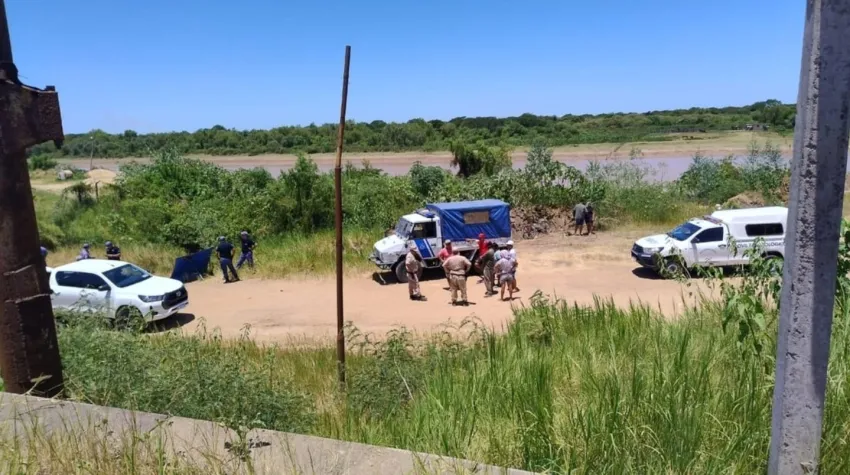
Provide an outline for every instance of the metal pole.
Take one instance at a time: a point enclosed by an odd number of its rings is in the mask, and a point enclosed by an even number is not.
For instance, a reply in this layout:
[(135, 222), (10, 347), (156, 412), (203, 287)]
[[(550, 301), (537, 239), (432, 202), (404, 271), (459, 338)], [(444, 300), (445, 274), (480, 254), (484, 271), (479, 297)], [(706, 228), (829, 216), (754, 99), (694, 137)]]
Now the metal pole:
[(347, 45), (345, 51), (345, 57), (341, 105), (334, 173), (335, 195), (336, 266), (337, 321), (337, 346), (338, 374), (340, 385), (344, 389), (346, 379), (345, 368), (344, 310), (343, 301), (343, 238), (341, 160), (343, 151), (349, 75), (350, 53), (351, 48)]
[(45, 265), (39, 249), (40, 245), (25, 151), (30, 146), (53, 139), (59, 146), (63, 137), (58, 98), (54, 88), (36, 89), (20, 84), (12, 58), (4, 1), (0, 0), (0, 370), (6, 391), (52, 397), (61, 393), (63, 386), (62, 369)]
[(847, 161), (850, 100), (850, 3), (846, 0), (809, 0), (807, 6), (794, 141), (790, 204), (780, 314), (768, 474), (787, 474), (817, 473), (822, 429), (832, 322), (835, 298), (838, 245)]

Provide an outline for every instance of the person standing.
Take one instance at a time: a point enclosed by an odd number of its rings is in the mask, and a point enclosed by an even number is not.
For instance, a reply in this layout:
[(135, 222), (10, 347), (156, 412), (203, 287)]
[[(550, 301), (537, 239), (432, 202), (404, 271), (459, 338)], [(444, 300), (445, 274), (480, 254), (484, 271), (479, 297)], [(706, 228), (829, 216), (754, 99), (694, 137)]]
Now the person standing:
[(503, 255), (508, 259), (513, 262), (513, 276), (512, 289), (514, 293), (519, 291), (517, 284), (516, 276), (517, 260), (517, 254), (512, 240), (510, 240), (506, 243), (507, 249), (505, 250)]
[(495, 267), (496, 278), (499, 283), (500, 289), (500, 298), (503, 302), (504, 300), (505, 289), (509, 294), (509, 300), (513, 300), (513, 297), (515, 262), (508, 258), (504, 252), (501, 259), (496, 262)]
[(79, 261), (92, 258), (90, 252), (90, 246), (88, 243), (84, 243), (80, 252), (76, 259), (78, 261)]
[(586, 226), (588, 230), (588, 235), (595, 234), (594, 227), (594, 208), (591, 202), (586, 203), (586, 211), (585, 218)]
[(249, 236), (248, 232), (243, 230), (240, 235), (241, 251), (240, 257), (236, 265), (236, 270), (241, 269), (242, 265), (247, 261), (249, 267), (253, 270), (254, 268), (253, 251), (256, 245), (254, 241)]
[[(440, 251), (437, 256), (440, 261), (442, 267), (445, 263), (453, 254), (453, 249), (451, 240), (444, 240), (444, 247)], [(446, 272), (446, 278), (450, 290), (451, 286), (451, 280), (449, 276), (448, 272)]]
[(408, 252), (405, 259), (405, 269), (407, 274), (409, 293), (410, 299), (416, 301), (425, 301), (427, 300), (421, 293), (419, 278), (419, 274), (422, 268), (422, 258), (415, 243), (409, 243), (409, 252)]
[[(488, 244), (484, 233), (479, 233), (478, 238), (478, 259), (479, 261), (483, 255), (488, 251)], [(483, 275), (482, 278), (478, 280), (478, 283), (481, 283), (485, 281)]]
[(45, 261), (48, 254), (48, 251), (46, 247), (42, 246), (40, 246), (40, 252), (43, 259), (44, 257)]
[(578, 235), (582, 235), (582, 229), (585, 223), (587, 210), (586, 206), (582, 203), (578, 203), (573, 210), (573, 215), (575, 223), (574, 233)]
[(486, 290), (484, 295), (487, 297), (491, 296), (496, 293), (494, 289), (494, 268), (496, 260), (495, 257), (495, 250), (496, 246), (495, 243), (489, 243), (487, 251), (478, 259), (478, 263), (482, 272)]
[[(449, 279), (451, 293), (452, 305), (468, 305), (466, 279), (469, 271), (472, 265), (470, 261), (465, 257), (459, 254), (459, 251), (454, 250), (453, 255), (444, 262), (443, 267)], [(458, 291), (462, 295), (459, 301), (457, 297)]]
[(121, 251), (119, 247), (114, 245), (112, 241), (106, 241), (105, 245), (106, 255), (107, 260), (121, 260)]
[[(219, 243), (216, 249), (216, 251), (223, 274), (225, 283), (235, 282), (240, 280), (236, 270), (233, 265), (234, 246), (226, 240), (225, 236), (220, 236), (218, 239)], [(228, 271), (232, 272), (233, 279), (230, 278)]]

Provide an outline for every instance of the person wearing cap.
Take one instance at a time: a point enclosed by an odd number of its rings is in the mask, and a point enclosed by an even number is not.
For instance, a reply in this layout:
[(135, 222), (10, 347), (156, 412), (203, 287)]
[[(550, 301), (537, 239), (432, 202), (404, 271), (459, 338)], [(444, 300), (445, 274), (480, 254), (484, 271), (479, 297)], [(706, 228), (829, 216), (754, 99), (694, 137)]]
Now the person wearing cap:
[(500, 258), (495, 265), (495, 276), (500, 288), (500, 298), (503, 302), (505, 300), (504, 295), (507, 289), (509, 296), (508, 300), (513, 300), (514, 285), (513, 285), (516, 262), (509, 258), (507, 251), (503, 251)]
[(416, 301), (424, 301), (428, 300), (421, 294), (419, 279), (419, 274), (422, 268), (422, 258), (415, 243), (411, 242), (409, 245), (409, 250), (405, 259), (405, 269), (407, 274), (409, 294), (409, 299)]
[(40, 252), (42, 257), (46, 259), (46, 258), (48, 254), (48, 250), (46, 247), (42, 246), (40, 246)]
[(90, 252), (90, 246), (88, 243), (84, 243), (80, 252), (76, 259), (78, 261), (92, 258)]
[(108, 260), (121, 260), (121, 251), (119, 247), (114, 245), (112, 241), (106, 241), (105, 245), (106, 251), (106, 256)]
[[(468, 272), (472, 266), (471, 262), (464, 256), (459, 253), (456, 249), (452, 251), (452, 256), (445, 260), (443, 267), (449, 279), (451, 294), (452, 305), (468, 305), (466, 280)], [(460, 292), (461, 296), (459, 301), (457, 293)]]
[(506, 249), (503, 253), (503, 256), (512, 262), (513, 273), (512, 286), (512, 291), (516, 292), (520, 291), (517, 285), (516, 274), (516, 269), (518, 265), (517, 260), (517, 254), (514, 248), (514, 244), (512, 240), (509, 240), (506, 244)]
[(481, 255), (481, 256), (477, 261), (478, 266), (482, 272), (483, 280), (485, 284), (486, 291), (485, 292), (485, 298), (495, 294), (494, 285), (494, 267), (496, 260), (495, 258), (496, 244), (492, 242), (489, 242), (487, 251)]
[[(216, 251), (223, 274), (225, 283), (235, 282), (240, 280), (236, 270), (233, 265), (234, 246), (228, 242), (225, 236), (220, 236), (218, 239), (219, 242)], [(228, 270), (232, 275), (232, 280), (229, 275)]]
[(256, 245), (254, 241), (249, 236), (248, 232), (243, 230), (240, 235), (241, 251), (240, 257), (236, 265), (236, 270), (241, 269), (242, 265), (247, 261), (248, 265), (252, 270), (254, 268), (253, 251)]
[[(444, 240), (444, 247), (440, 251), (437, 256), (440, 261), (441, 266), (452, 256), (453, 252), (452, 244), (451, 240)], [(448, 273), (446, 273), (446, 278), (449, 285), (449, 289), (451, 289), (451, 280)]]

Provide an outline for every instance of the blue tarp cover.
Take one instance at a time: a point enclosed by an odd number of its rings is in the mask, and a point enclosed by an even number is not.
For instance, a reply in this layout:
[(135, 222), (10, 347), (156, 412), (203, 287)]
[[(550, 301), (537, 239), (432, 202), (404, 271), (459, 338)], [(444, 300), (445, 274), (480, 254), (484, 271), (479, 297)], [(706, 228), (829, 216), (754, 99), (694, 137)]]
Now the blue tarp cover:
[[(494, 199), (485, 200), (427, 204), (427, 209), (439, 215), (441, 220), (442, 239), (458, 240), (471, 239), (477, 239), (479, 234), (483, 232), (487, 239), (511, 238), (510, 207), (506, 202)], [(469, 216), (475, 223), (467, 223), (465, 216), (468, 213), (488, 211), (489, 219), (485, 222), (477, 222), (480, 214), (476, 213), (477, 216)]]
[(208, 248), (193, 254), (177, 258), (175, 262), (171, 278), (185, 283), (194, 281), (207, 274), (213, 248)]

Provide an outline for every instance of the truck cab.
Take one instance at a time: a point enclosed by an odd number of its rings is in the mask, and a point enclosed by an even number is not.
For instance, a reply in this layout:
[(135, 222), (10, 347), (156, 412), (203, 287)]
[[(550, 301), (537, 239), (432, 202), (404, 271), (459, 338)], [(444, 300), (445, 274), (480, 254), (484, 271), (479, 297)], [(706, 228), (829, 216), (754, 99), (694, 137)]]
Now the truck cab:
[(451, 240), (453, 248), (473, 262), (478, 258), (478, 235), (482, 232), (487, 240), (503, 245), (511, 238), (509, 205), (498, 200), (480, 200), (476, 201), (428, 204), (425, 208), (401, 217), (392, 232), (387, 236), (375, 243), (370, 260), (382, 270), (391, 270), (399, 282), (407, 282), (407, 276), (404, 266), (404, 259), (408, 251), (409, 243), (413, 242), (417, 247), (423, 259), (423, 268), (438, 268), (442, 265), (437, 257), (446, 240)]
[(683, 273), (697, 266), (709, 266), (722, 267), (748, 265), (746, 250), (754, 245), (757, 239), (764, 239), (764, 257), (777, 260), (780, 264), (784, 258), (785, 236), (787, 220), (787, 207), (765, 207), (759, 208), (717, 211), (709, 215), (689, 220), (669, 232), (641, 238), (634, 243), (631, 252), (633, 259), (643, 267), (659, 271), (663, 269), (672, 274)]

